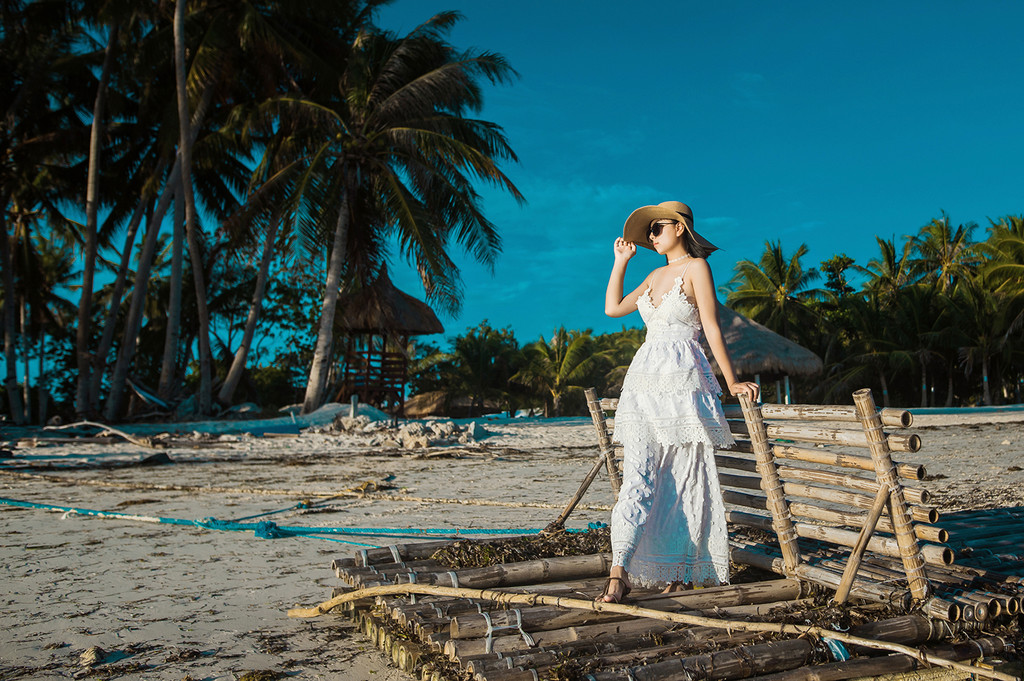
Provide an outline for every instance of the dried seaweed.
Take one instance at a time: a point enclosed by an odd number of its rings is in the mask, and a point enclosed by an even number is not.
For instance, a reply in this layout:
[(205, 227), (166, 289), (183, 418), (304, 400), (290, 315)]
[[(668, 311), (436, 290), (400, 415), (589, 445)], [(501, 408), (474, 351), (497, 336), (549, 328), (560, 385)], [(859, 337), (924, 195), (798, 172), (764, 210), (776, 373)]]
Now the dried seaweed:
[(484, 567), (492, 565), (548, 558), (591, 554), (610, 551), (610, 532), (608, 528), (598, 528), (572, 534), (564, 530), (531, 536), (516, 537), (492, 542), (479, 542), (468, 540), (456, 541), (434, 553), (432, 558), (448, 568), (457, 569)]

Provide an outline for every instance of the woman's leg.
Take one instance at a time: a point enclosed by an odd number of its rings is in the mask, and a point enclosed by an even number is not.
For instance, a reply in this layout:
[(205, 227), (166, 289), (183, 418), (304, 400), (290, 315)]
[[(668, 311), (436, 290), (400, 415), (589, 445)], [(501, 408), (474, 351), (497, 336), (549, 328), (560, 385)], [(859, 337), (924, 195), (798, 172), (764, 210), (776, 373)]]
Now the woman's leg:
[(609, 583), (602, 600), (609, 602), (617, 601), (630, 589), (628, 566), (650, 512), (654, 489), (651, 474), (661, 447), (656, 443), (625, 443), (621, 489), (611, 517), (611, 539), (613, 559)]

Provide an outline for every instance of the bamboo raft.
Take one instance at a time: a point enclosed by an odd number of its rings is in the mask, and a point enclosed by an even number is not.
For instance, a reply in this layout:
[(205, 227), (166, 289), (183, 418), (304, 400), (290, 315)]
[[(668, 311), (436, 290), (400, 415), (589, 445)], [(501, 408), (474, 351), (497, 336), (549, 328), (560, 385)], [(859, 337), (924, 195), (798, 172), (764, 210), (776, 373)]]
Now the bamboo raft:
[[(473, 567), (459, 567), (460, 554), (501, 558), (503, 547), (553, 541), (595, 477), (603, 470), (617, 489), (618, 472), (604, 414), (616, 405), (587, 391), (601, 454), (562, 514), (548, 528), (547, 538), (426, 542), (359, 551), (354, 557), (336, 559), (331, 566), (345, 585), (320, 607), (288, 614), (307, 617), (334, 609), (358, 621), (360, 629), (400, 668), (426, 681), (469, 678), (478, 681), (732, 679), (787, 681), (862, 678), (902, 672), (930, 678), (1020, 678), (1014, 647), (1019, 642), (1024, 579), (1024, 508), (969, 511), (940, 516), (922, 485), (924, 466), (892, 460), (892, 453), (914, 453), (922, 447), (919, 435), (906, 431), (913, 419), (905, 410), (876, 409), (868, 390), (854, 393), (855, 406), (755, 405), (746, 400), (726, 411), (738, 445), (716, 456), (726, 503), (734, 584), (667, 594), (634, 590), (630, 605), (594, 604), (610, 567), (610, 553), (595, 550), (579, 555), (543, 555)], [(965, 660), (982, 660), (986, 666), (963, 667)], [(990, 668), (998, 661), (1013, 673)]]

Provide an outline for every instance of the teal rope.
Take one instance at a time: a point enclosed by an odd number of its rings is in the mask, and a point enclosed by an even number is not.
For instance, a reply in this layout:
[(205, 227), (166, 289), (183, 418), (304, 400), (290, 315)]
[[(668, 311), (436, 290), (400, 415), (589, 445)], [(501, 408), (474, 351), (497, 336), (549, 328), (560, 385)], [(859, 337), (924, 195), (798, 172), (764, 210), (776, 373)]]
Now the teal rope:
[[(436, 536), (453, 537), (481, 535), (533, 535), (544, 531), (538, 528), (517, 529), (447, 528), (379, 528), (282, 526), (270, 521), (251, 522), (224, 521), (213, 518), (193, 520), (154, 516), (145, 516), (89, 509), (51, 505), (0, 497), (0, 504), (11, 506), (106, 518), (143, 522), (189, 526), (218, 531), (253, 531), (256, 537), (267, 539), (298, 536), (313, 536), (317, 538), (362, 546), (373, 547), (374, 545), (328, 537), (316, 536), (338, 534), (354, 536), (377, 536), (407, 538), (418, 538), (426, 536)], [(601, 527), (603, 523), (590, 523), (587, 529), (566, 528), (568, 532), (583, 532)]]

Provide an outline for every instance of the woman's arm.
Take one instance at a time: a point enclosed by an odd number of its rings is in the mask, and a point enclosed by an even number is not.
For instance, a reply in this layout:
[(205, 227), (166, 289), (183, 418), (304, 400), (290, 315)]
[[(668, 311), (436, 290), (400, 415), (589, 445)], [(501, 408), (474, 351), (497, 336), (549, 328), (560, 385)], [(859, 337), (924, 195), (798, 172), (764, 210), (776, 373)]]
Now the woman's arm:
[(710, 267), (705, 259), (697, 259), (688, 268), (686, 274), (694, 293), (705, 337), (721, 370), (730, 394), (735, 395), (746, 394), (756, 401), (759, 396), (759, 386), (752, 382), (738, 382), (722, 335), (717, 307), (718, 303)]
[(637, 300), (647, 285), (647, 279), (627, 296), (623, 297), (623, 282), (628, 261), (636, 253), (636, 245), (619, 237), (615, 242), (613, 248), (615, 255), (615, 259), (606, 291), (605, 314), (612, 317), (621, 317), (637, 310)]

